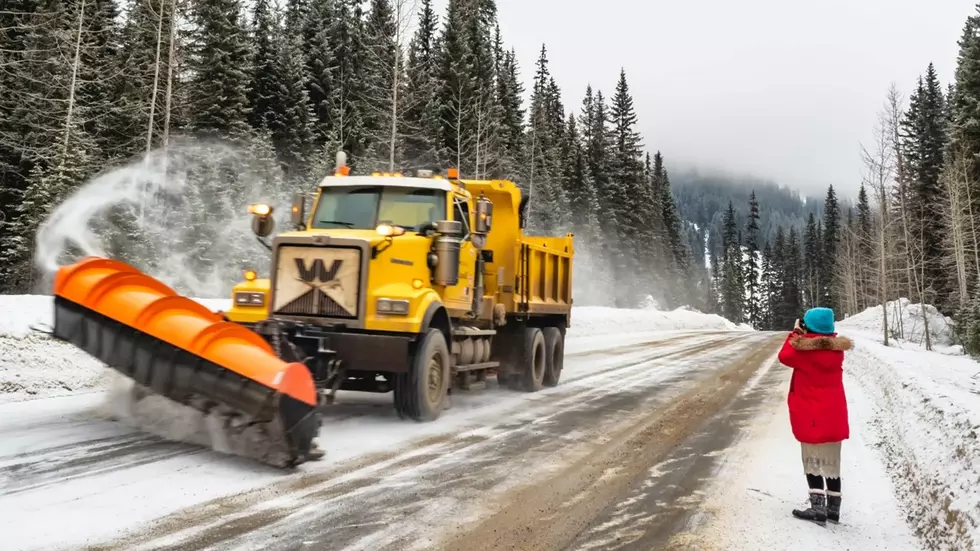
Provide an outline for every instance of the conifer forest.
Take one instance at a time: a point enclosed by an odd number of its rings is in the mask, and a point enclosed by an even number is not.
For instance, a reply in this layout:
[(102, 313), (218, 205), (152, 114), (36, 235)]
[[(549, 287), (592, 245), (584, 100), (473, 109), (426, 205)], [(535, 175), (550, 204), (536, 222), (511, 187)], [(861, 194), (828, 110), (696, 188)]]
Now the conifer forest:
[[(346, 151), (353, 173), (458, 167), (463, 178), (514, 179), (529, 196), (528, 229), (545, 235), (576, 235), (575, 303), (628, 307), (691, 308), (763, 329), (788, 330), (807, 307), (831, 306), (841, 318), (901, 297), (934, 305), (954, 319), (967, 350), (980, 352), (980, 8), (964, 24), (954, 82), (942, 83), (930, 64), (916, 81), (884, 89), (874, 142), (854, 146), (866, 169), (818, 197), (806, 197), (767, 181), (738, 181), (670, 170), (670, 162), (639, 129), (628, 69), (611, 62), (608, 73), (589, 75), (592, 84), (572, 97), (564, 96), (549, 68), (549, 49), (543, 44), (537, 59), (518, 59), (499, 23), (495, 0), (451, 0), (440, 14), (429, 0), (7, 0), (0, 8), (0, 293), (38, 293), (37, 231), (54, 208), (82, 185), (113, 168), (196, 142), (189, 155), (215, 159), (219, 141), (237, 151), (227, 161), (189, 171), (183, 207), (171, 210), (167, 238), (151, 235), (135, 202), (107, 211), (100, 233), (108, 252), (152, 271), (182, 249), (181, 268), (200, 282), (219, 266), (217, 292), (225, 292), (247, 266), (260, 266), (265, 252), (246, 234), (230, 247), (219, 247), (211, 221), (226, 208), (242, 214), (256, 193), (284, 204), (295, 190), (309, 190), (333, 169), (336, 151)], [(860, 181), (857, 197), (840, 195)], [(533, 67), (526, 82), (521, 78), (523, 64)]]

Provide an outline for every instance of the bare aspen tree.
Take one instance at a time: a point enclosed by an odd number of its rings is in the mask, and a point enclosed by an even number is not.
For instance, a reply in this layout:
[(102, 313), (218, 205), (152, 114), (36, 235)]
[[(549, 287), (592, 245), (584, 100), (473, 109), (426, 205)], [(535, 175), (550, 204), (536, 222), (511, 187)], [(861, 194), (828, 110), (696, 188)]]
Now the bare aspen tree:
[(77, 33), (75, 39), (74, 55), (67, 108), (67, 112), (65, 120), (62, 152), (59, 164), (59, 170), (68, 152), (69, 140), (71, 133), (72, 119), (74, 112), (76, 91), (78, 80), (78, 72), (80, 64), (80, 59), (83, 27), (84, 21), (85, 0), (80, 1), (78, 11), (78, 16)]
[[(889, 141), (885, 143), (892, 151), (894, 158), (895, 173), (894, 178), (896, 182), (904, 182), (907, 177), (907, 165), (901, 147), (900, 127), (903, 110), (903, 99), (895, 83), (892, 83), (888, 92), (886, 108), (886, 117)], [(901, 311), (902, 304), (899, 300), (895, 305), (899, 310), (896, 317), (899, 337), (904, 338), (903, 316)], [(910, 299), (913, 295), (911, 291), (911, 279), (908, 275), (907, 269), (903, 268), (906, 277), (905, 282), (909, 287), (907, 295)], [(904, 226), (904, 217), (900, 211), (897, 217), (901, 230)], [(885, 196), (886, 206), (889, 193), (886, 190)], [(903, 255), (905, 261), (907, 261), (907, 255)], [(896, 239), (895, 242), (901, 241)]]
[(366, 115), (376, 123), (366, 129), (373, 147), (372, 163), (385, 166), (388, 172), (396, 171), (400, 144), (407, 130), (403, 126), (404, 113), (408, 106), (403, 104), (409, 99), (401, 92), (406, 85), (405, 70), (406, 53), (417, 8), (418, 0), (392, 0), (390, 27), (382, 22), (369, 19), (362, 45), (371, 74), (366, 76), (371, 84), (364, 89)]
[(969, 189), (973, 183), (970, 179), (967, 157), (959, 151), (954, 151), (942, 174), (942, 180), (947, 194), (947, 205), (944, 213), (945, 224), (948, 229), (947, 240), (950, 254), (954, 262), (957, 279), (958, 301), (960, 308), (966, 308), (969, 297), (969, 263), (967, 249), (969, 240), (975, 239), (975, 234), (971, 236), (970, 206), (968, 203)]
[(846, 224), (842, 226), (840, 248), (835, 266), (836, 270), (835, 277), (837, 286), (841, 291), (841, 304), (845, 312), (857, 312), (859, 308), (858, 291), (861, 260), (860, 255), (860, 236), (855, 233), (851, 225)]
[(893, 84), (889, 92), (885, 110), (878, 113), (878, 120), (874, 128), (875, 140), (874, 151), (869, 151), (862, 146), (862, 155), (865, 167), (865, 182), (872, 191), (878, 211), (874, 219), (875, 225), (877, 264), (877, 293), (882, 311), (883, 339), (885, 346), (889, 345), (888, 301), (890, 297), (888, 236), (891, 230), (889, 206), (889, 186), (894, 175), (895, 165), (895, 151), (892, 145), (894, 137), (893, 124), (899, 111), (900, 100), (897, 89)]
[(156, 100), (159, 86), (161, 51), (163, 40), (163, 26), (165, 10), (167, 0), (160, 0), (159, 4), (159, 8), (156, 13), (157, 19), (157, 25), (154, 66), (154, 73), (153, 82), (151, 87), (150, 106), (147, 128), (146, 148), (145, 149), (147, 157), (152, 150), (154, 117), (155, 117)]
[(174, 67), (176, 63), (176, 47), (177, 37), (176, 33), (178, 13), (178, 0), (171, 0), (171, 10), (169, 40), (168, 47), (167, 76), (165, 98), (162, 145), (165, 150), (169, 145), (169, 135), (172, 106), (174, 75)]

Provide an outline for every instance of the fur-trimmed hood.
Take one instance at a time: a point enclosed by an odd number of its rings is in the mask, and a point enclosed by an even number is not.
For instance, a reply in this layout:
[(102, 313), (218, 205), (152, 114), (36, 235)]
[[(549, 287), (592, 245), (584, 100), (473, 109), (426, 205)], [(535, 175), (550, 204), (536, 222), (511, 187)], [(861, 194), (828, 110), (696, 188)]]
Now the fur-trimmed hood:
[(790, 343), (794, 349), (801, 351), (831, 350), (844, 352), (853, 349), (853, 343), (849, 338), (835, 335), (824, 335), (808, 334), (806, 335), (795, 335), (790, 338)]

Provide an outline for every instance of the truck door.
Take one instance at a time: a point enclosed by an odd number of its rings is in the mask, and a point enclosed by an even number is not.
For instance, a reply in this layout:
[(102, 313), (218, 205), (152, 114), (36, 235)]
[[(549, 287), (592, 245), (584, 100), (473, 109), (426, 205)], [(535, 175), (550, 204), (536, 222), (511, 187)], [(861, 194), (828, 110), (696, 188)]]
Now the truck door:
[(473, 298), (472, 294), (475, 281), (475, 268), (477, 251), (472, 242), (471, 235), (472, 220), (471, 211), (468, 200), (462, 196), (453, 194), (453, 220), (461, 221), (464, 229), (464, 239), (461, 245), (459, 259), (459, 279), (457, 285), (446, 288), (443, 299), (448, 309), (467, 311), (471, 310)]

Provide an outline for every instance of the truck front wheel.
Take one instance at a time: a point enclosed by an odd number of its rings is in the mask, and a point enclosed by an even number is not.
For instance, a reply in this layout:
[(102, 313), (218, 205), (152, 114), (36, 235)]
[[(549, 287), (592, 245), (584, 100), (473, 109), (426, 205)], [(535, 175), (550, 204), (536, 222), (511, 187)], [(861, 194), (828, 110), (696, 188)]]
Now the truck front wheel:
[(451, 376), (451, 368), (449, 350), (443, 333), (437, 329), (430, 329), (418, 345), (408, 373), (400, 374), (395, 377), (394, 392), (394, 402), (396, 410), (401, 417), (408, 417), (417, 421), (431, 421), (437, 419), (443, 410)]

